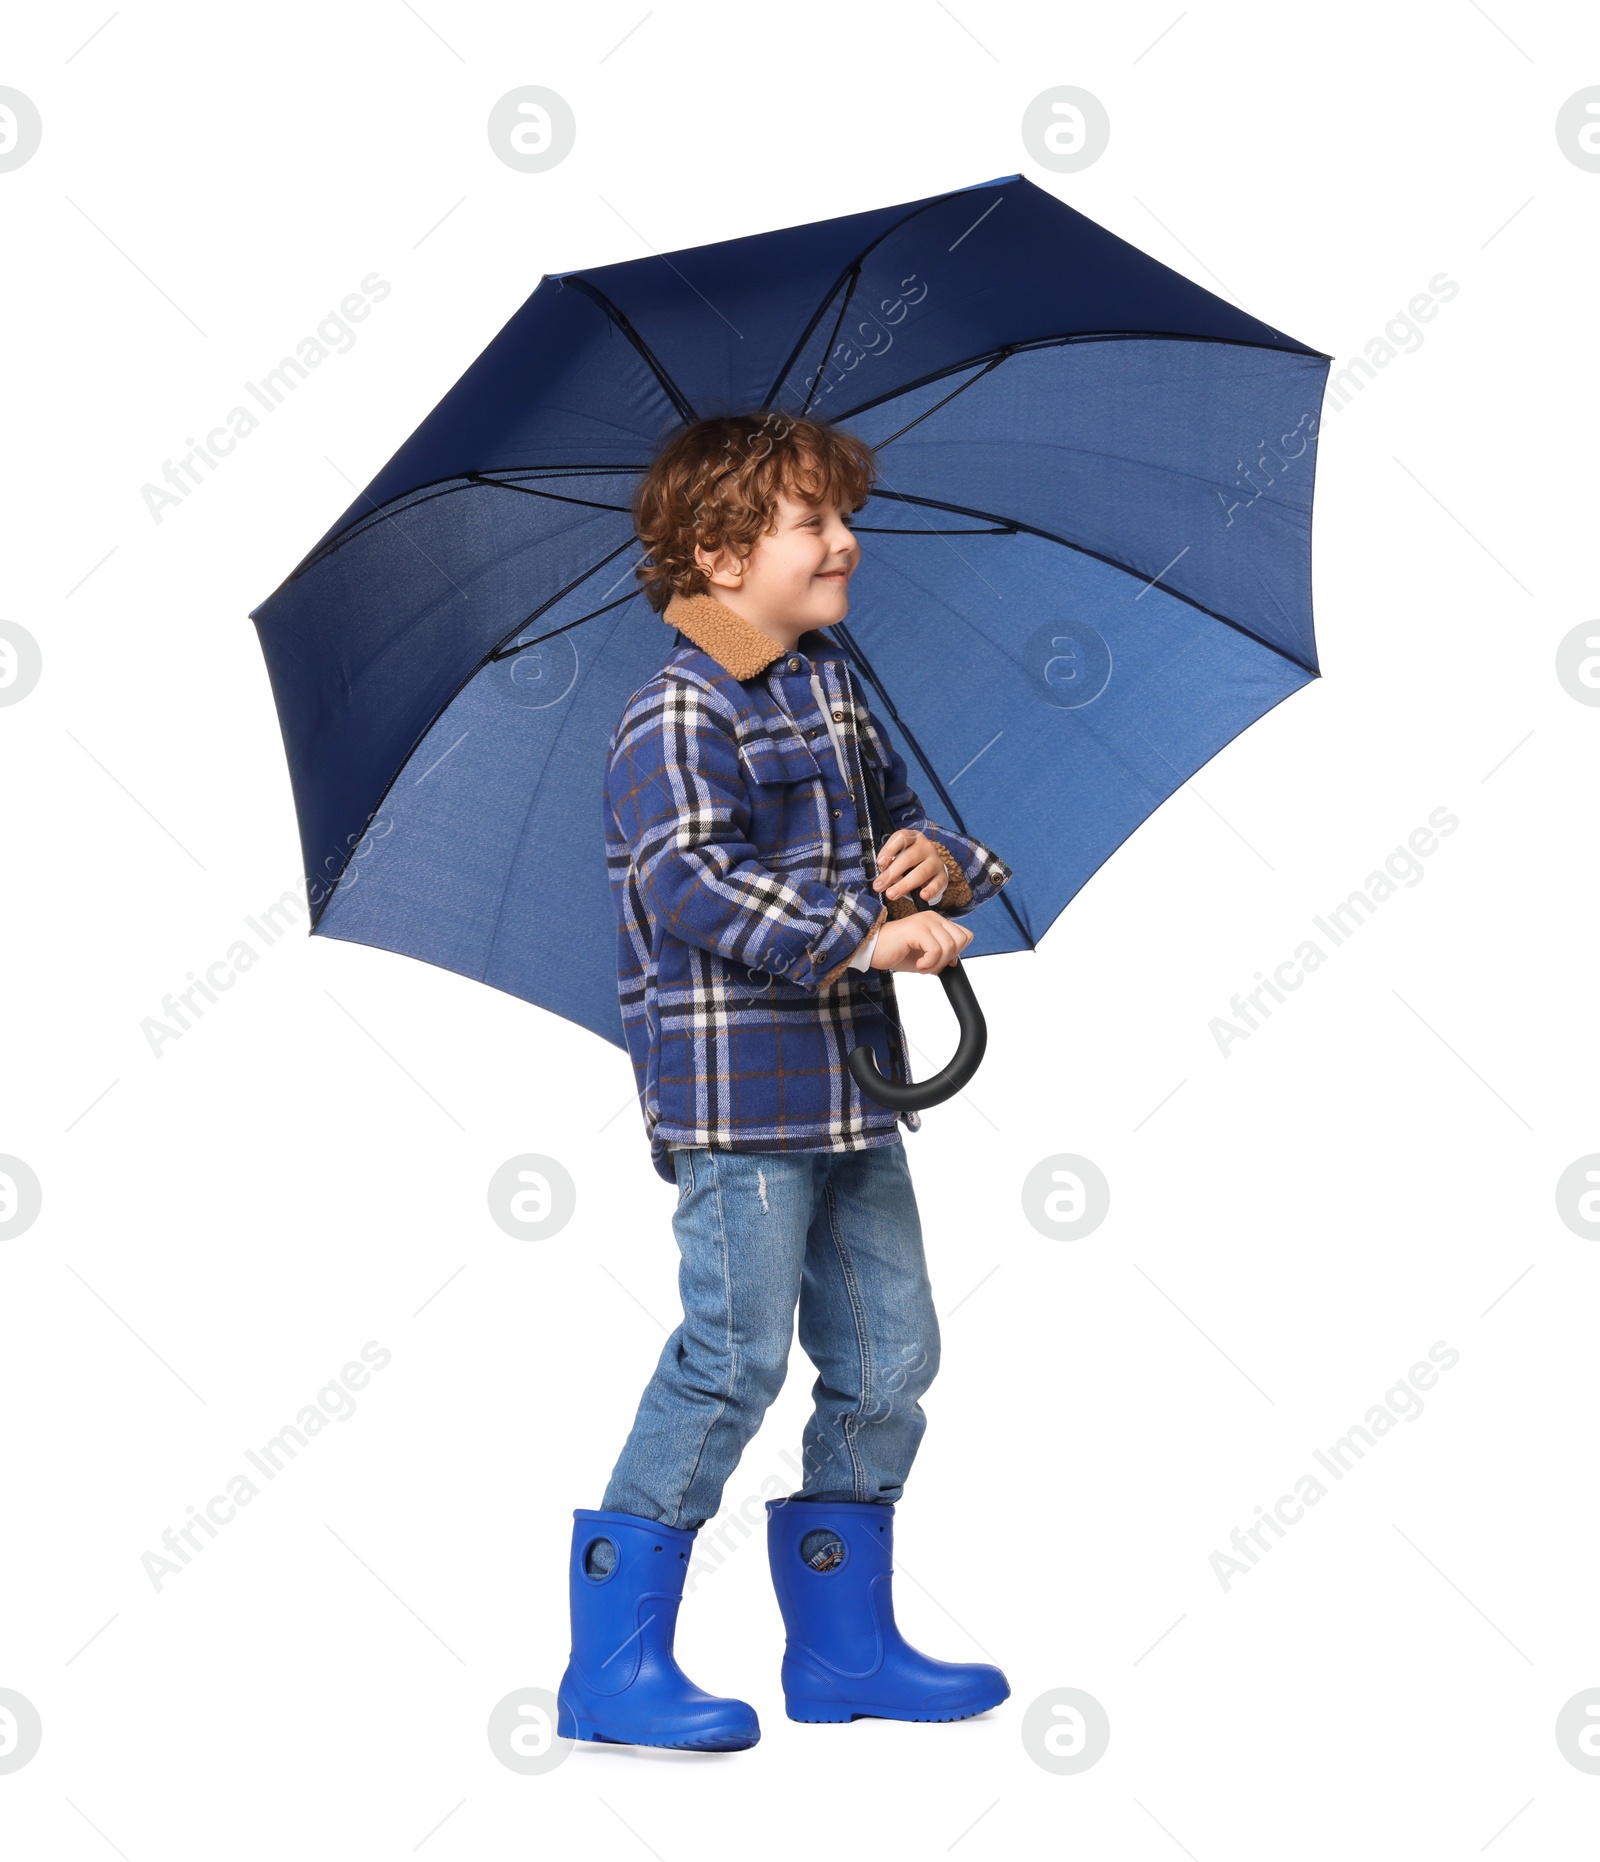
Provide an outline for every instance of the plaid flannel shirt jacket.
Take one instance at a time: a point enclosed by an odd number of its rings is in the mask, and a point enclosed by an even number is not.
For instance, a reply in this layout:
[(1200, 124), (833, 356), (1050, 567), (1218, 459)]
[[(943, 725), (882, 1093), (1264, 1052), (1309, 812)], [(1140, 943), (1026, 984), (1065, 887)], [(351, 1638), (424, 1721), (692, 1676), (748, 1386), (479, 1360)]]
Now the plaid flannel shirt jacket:
[(669, 1182), (676, 1178), (668, 1147), (711, 1146), (735, 1150), (858, 1150), (897, 1142), (897, 1115), (863, 1096), (845, 1064), (849, 1050), (865, 1042), (888, 1079), (911, 1079), (890, 972), (849, 967), (858, 948), (886, 919), (916, 909), (907, 897), (885, 904), (870, 884), (878, 871), (861, 786), (861, 759), (874, 767), (895, 828), (919, 829), (938, 845), (949, 882), (937, 908), (953, 918), (994, 896), (1012, 872), (986, 845), (929, 822), (900, 757), (872, 719), (844, 654), (814, 629), (789, 652), (711, 595), (673, 596), (662, 618), (683, 636), (664, 668), (631, 698), (610, 742), (604, 808), (608, 870), (618, 922), (618, 982), (623, 1024), (656, 1171)]

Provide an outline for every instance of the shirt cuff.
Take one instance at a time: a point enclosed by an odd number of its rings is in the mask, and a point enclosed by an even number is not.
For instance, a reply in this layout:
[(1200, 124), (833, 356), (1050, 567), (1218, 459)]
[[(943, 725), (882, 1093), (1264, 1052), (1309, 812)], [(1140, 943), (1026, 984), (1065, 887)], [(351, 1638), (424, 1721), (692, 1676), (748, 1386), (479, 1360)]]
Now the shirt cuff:
[(855, 955), (851, 958), (847, 967), (859, 971), (865, 971), (870, 968), (872, 956), (881, 931), (875, 930), (862, 944)]
[(813, 985), (819, 992), (832, 986), (842, 975), (863, 939), (879, 930), (887, 914), (878, 897), (870, 892), (847, 890), (842, 893), (840, 914), (829, 934), (807, 955), (813, 975), (825, 964), (832, 963)]

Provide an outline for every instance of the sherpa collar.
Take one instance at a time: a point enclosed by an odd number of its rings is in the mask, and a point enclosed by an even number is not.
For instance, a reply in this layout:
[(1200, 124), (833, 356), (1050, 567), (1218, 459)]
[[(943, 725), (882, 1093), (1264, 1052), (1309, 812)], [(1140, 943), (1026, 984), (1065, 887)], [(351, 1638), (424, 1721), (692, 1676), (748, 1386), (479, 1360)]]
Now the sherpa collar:
[[(680, 631), (736, 680), (743, 681), (756, 676), (784, 654), (786, 649), (731, 608), (705, 592), (691, 595), (673, 594), (662, 615), (663, 620)], [(827, 644), (814, 629), (806, 637), (814, 647)]]

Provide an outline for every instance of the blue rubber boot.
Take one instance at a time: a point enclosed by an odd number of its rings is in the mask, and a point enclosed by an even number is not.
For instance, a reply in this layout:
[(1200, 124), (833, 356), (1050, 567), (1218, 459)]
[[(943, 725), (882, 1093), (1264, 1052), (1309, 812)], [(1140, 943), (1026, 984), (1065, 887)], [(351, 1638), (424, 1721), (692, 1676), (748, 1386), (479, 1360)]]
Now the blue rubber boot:
[(845, 1722), (861, 1716), (913, 1721), (949, 1721), (970, 1718), (1008, 1698), (1010, 1687), (1001, 1669), (986, 1663), (951, 1663), (926, 1656), (905, 1641), (895, 1623), (892, 1598), (893, 1505), (794, 1500), (767, 1502), (769, 1562), (788, 1638), (781, 1676), (789, 1719), (804, 1722)]
[(675, 1626), (695, 1533), (623, 1512), (576, 1509), (570, 1561), (571, 1656), (558, 1692), (557, 1733), (568, 1738), (707, 1751), (738, 1750), (757, 1743), (760, 1727), (754, 1709), (743, 1701), (706, 1694), (687, 1678), (673, 1656)]

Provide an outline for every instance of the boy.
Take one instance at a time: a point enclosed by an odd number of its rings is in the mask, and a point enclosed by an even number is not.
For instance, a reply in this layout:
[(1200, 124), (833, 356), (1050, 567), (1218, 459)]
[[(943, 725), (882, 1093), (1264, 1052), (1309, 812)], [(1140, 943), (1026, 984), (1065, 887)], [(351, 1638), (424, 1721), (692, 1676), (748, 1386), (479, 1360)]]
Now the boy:
[[(890, 974), (941, 971), (972, 939), (952, 918), (997, 893), (1011, 870), (983, 844), (930, 823), (827, 628), (844, 618), (859, 547), (845, 520), (869, 495), (874, 457), (858, 439), (814, 422), (772, 414), (697, 421), (669, 441), (642, 482), (633, 506), (648, 600), (681, 637), (665, 668), (632, 697), (611, 741), (605, 796), (608, 865), (618, 917), (621, 1008), (656, 1170), (680, 1190), (675, 1219), (684, 1320), (665, 1345), (599, 1510), (576, 1509), (570, 1568), (573, 1651), (560, 1691), (559, 1733), (572, 1737), (707, 1750), (742, 1749), (760, 1736), (752, 1707), (699, 1691), (672, 1658), (675, 1623), (692, 1543), (783, 1381), (798, 1302), (800, 1342), (817, 1369), (800, 1492), (768, 1504), (768, 1558), (788, 1638), (781, 1679), (791, 1720), (964, 1719), (998, 1704), (1010, 1691), (998, 1667), (926, 1658), (895, 1629), (890, 1588), (893, 1513), (927, 1420), (919, 1402), (938, 1368), (939, 1342), (914, 1194), (895, 1115), (861, 1095), (844, 1057), (865, 1041), (887, 1078), (910, 1079)], [(863, 781), (879, 782), (896, 831), (873, 849)], [(918, 911), (912, 890), (940, 909)]]

